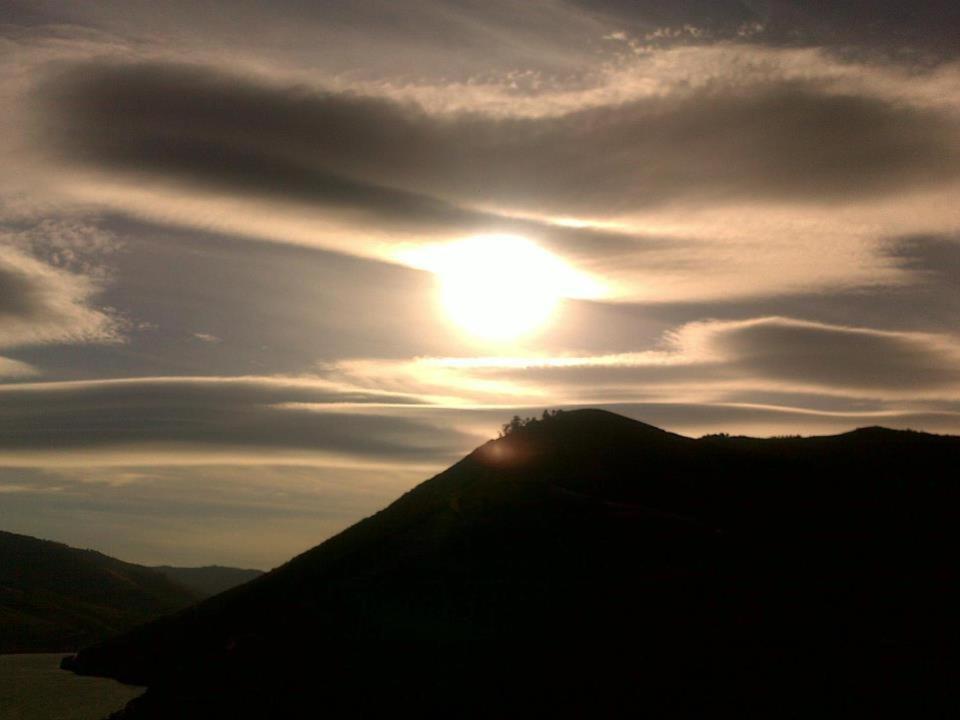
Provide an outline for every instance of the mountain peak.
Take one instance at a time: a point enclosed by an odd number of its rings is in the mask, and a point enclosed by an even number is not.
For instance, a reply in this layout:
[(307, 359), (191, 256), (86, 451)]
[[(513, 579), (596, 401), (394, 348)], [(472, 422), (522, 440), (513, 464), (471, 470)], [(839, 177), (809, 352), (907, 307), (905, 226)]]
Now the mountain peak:
[(601, 408), (579, 408), (570, 410), (547, 411), (539, 418), (530, 418), (521, 421), (521, 428), (557, 428), (587, 430), (616, 427), (623, 428), (629, 428), (636, 432), (643, 430), (654, 433), (671, 435), (671, 433), (649, 424)]
[(633, 442), (658, 441), (686, 441), (690, 439), (604, 409), (583, 408), (572, 410), (547, 411), (540, 417), (522, 418), (515, 416), (511, 422), (504, 425), (502, 435), (496, 442), (521, 439), (552, 446), (558, 443), (574, 443), (585, 448), (601, 443), (629, 441)]
[[(598, 468), (606, 466), (605, 458), (631, 458), (631, 462), (652, 461), (665, 453), (671, 454), (694, 443), (692, 439), (666, 431), (651, 425), (602, 409), (585, 408), (572, 410), (547, 411), (542, 416), (523, 419), (518, 416), (504, 426), (501, 436), (484, 444), (464, 460), (499, 470), (506, 477), (518, 477), (521, 473), (526, 480), (542, 479), (554, 482), (567, 474), (567, 469), (593, 463)], [(435, 479), (441, 479), (458, 468), (459, 463)]]

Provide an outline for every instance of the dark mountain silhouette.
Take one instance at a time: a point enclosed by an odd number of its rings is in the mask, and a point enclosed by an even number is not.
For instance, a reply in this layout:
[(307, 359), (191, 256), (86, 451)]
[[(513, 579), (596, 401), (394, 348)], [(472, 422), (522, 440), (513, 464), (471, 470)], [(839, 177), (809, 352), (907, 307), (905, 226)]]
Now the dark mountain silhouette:
[(201, 598), (206, 598), (237, 586), (254, 579), (264, 573), (256, 569), (244, 569), (221, 566), (187, 567), (161, 566), (153, 566), (152, 569), (158, 571), (176, 583), (189, 589)]
[(0, 652), (42, 652), (73, 651), (192, 604), (200, 598), (196, 593), (147, 567), (124, 562), (92, 550), (81, 550), (56, 542), (0, 531)]
[(732, 437), (685, 438), (606, 412), (583, 409), (514, 427), (378, 513), (254, 581), (80, 653), (65, 664), (66, 668), (150, 686), (123, 714), (124, 720), (159, 718), (372, 717), (413, 714), (450, 717), (629, 716), (709, 716), (735, 709), (743, 716), (789, 717), (855, 716), (895, 711), (923, 716), (948, 708), (956, 681), (957, 483), (960, 438), (870, 428), (832, 437), (759, 439)]

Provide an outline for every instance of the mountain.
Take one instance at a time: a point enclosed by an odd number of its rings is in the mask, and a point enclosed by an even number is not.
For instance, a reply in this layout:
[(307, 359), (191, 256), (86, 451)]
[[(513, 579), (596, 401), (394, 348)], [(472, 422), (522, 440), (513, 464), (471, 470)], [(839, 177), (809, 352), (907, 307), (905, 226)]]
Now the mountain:
[(71, 652), (196, 602), (198, 595), (156, 571), (143, 566), (127, 563), (91, 550), (80, 550), (56, 542), (0, 531), (0, 652)]
[(718, 436), (690, 439), (599, 410), (581, 410), (529, 423), (482, 447), (377, 513), (264, 576), (82, 652), (64, 662), (67, 669), (150, 686), (124, 710), (123, 719), (404, 715), (478, 717), (705, 716), (735, 710), (742, 716), (784, 717), (859, 716), (897, 711), (916, 716), (944, 709), (958, 680), (956, 599), (960, 438), (870, 428), (832, 437), (759, 439)]
[(124, 562), (92, 550), (80, 550), (56, 542), (0, 531), (0, 652), (72, 652), (175, 611), (261, 575), (261, 571), (222, 567), (180, 568), (165, 566), (154, 568)]
[(247, 582), (263, 574), (262, 570), (252, 569), (244, 569), (220, 566), (189, 567), (153, 566), (153, 569), (161, 573), (174, 582), (193, 591), (198, 597), (206, 598)]

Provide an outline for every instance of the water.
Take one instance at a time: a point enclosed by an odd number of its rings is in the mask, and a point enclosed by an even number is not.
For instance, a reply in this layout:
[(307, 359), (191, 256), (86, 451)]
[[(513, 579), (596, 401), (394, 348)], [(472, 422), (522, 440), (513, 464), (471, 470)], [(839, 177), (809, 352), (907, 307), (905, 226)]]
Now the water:
[(58, 668), (64, 653), (51, 654), (34, 654), (0, 655), (0, 720), (99, 720), (121, 708), (131, 699), (141, 694), (145, 688), (127, 686), (109, 679), (78, 676)]

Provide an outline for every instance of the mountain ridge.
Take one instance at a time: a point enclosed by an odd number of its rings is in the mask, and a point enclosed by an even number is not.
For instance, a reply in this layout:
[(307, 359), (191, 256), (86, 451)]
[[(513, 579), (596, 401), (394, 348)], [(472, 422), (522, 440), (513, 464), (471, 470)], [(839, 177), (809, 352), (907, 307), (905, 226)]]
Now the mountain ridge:
[[(872, 672), (894, 673), (902, 684), (914, 678), (953, 621), (946, 591), (957, 575), (946, 549), (956, 537), (956, 485), (947, 480), (960, 454), (960, 438), (894, 431), (897, 440), (863, 451), (863, 435), (730, 440), (687, 438), (602, 411), (571, 411), (533, 422), (484, 445), (385, 508), (252, 582), (78, 654), (66, 667), (151, 686), (123, 717), (254, 717), (266, 707), (242, 688), (254, 678), (269, 700), (291, 714), (309, 709), (320, 691), (331, 711), (376, 715), (388, 709), (386, 697), (408, 710), (441, 715), (495, 679), (497, 692), (476, 700), (469, 713), (480, 716), (538, 704), (561, 714), (577, 706), (602, 714), (638, 701), (638, 694), (674, 710), (742, 704), (745, 693), (769, 711), (801, 669), (790, 658), (808, 658), (816, 646), (831, 647), (820, 673), (844, 691), (814, 690), (809, 701), (870, 702), (864, 686)], [(611, 658), (628, 646), (634, 663), (619, 667)], [(696, 692), (681, 701), (682, 687), (692, 682)], [(580, 657), (594, 657), (593, 667), (577, 664)]]

